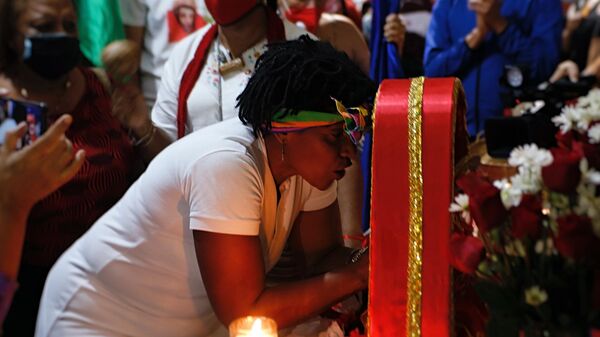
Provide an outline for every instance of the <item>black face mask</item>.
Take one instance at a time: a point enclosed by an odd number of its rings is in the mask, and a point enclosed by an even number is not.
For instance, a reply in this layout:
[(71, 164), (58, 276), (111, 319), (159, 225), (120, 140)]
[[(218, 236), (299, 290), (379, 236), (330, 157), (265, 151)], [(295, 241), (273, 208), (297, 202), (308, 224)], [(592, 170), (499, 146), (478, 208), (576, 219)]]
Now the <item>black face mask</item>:
[(31, 36), (25, 38), (23, 58), (26, 65), (39, 75), (47, 79), (52, 80), (56, 79), (66, 74), (78, 65), (80, 58), (79, 39), (62, 33), (49, 33), (47, 34), (39, 34)]

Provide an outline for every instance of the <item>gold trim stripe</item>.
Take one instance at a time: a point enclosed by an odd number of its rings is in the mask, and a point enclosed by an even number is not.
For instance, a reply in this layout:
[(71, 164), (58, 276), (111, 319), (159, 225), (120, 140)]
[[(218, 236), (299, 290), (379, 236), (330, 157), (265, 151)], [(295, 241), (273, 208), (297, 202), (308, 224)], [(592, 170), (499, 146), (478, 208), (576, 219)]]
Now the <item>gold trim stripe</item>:
[(408, 138), (409, 172), (409, 225), (407, 297), (407, 337), (421, 337), (421, 312), (422, 290), (423, 216), (423, 178), (422, 155), (422, 118), (424, 77), (419, 77), (411, 80), (408, 102)]

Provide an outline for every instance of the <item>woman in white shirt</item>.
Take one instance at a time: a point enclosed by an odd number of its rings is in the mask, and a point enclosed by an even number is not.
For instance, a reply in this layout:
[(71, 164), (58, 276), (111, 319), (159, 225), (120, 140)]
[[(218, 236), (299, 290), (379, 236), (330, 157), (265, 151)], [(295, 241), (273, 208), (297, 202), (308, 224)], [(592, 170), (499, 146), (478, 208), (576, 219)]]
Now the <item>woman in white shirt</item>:
[[(357, 141), (369, 115), (365, 108), (345, 109), (334, 97), (347, 106), (359, 106), (372, 100), (377, 87), (346, 56), (336, 51), (328, 44), (303, 37), (298, 40), (273, 44), (260, 59), (255, 73), (238, 99), (241, 120), (233, 119), (200, 130), (175, 143), (160, 154), (116, 206), (107, 213), (75, 244), (61, 257), (48, 278), (38, 319), (36, 336), (227, 336), (226, 325), (236, 318), (247, 315), (262, 315), (275, 318), (280, 328), (291, 326), (315, 315), (347, 296), (368, 286), (368, 261), (364, 258), (347, 265), (348, 253), (342, 246), (336, 188), (336, 181), (342, 178), (355, 148), (352, 141)], [(304, 262), (300, 271), (303, 279), (276, 286), (266, 285), (266, 273), (275, 265), (288, 240), (293, 252)]]

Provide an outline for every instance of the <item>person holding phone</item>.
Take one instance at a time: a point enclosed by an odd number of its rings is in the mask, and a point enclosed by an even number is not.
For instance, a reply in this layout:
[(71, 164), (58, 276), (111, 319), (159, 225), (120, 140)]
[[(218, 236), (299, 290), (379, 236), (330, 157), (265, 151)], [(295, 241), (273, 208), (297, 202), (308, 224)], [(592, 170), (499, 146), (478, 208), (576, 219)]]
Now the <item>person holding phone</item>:
[[(26, 123), (20, 123), (15, 129), (8, 131), (5, 135), (3, 143), (0, 147), (0, 202), (0, 323), (2, 323), (10, 304), (13, 293), (17, 286), (17, 277), (28, 215), (33, 205), (47, 196), (72, 178), (79, 170), (84, 163), (85, 151), (81, 150), (74, 152), (72, 143), (65, 137), (65, 132), (72, 122), (72, 117), (66, 115), (59, 118), (57, 122), (42, 136), (33, 144), (21, 150), (16, 150), (17, 143), (27, 131)], [(23, 193), (24, 187), (27, 187), (27, 193)]]
[[(94, 72), (86, 68), (78, 67), (80, 56), (76, 12), (72, 0), (0, 0), (0, 87), (5, 89), (5, 98), (17, 101), (42, 102), (48, 107), (46, 125), (52, 125), (62, 114), (70, 114), (73, 119), (72, 126), (64, 133), (71, 141), (75, 151), (82, 149), (87, 153), (82, 169), (70, 180), (55, 192), (35, 204), (28, 215), (26, 233), (18, 280), (19, 286), (4, 324), (5, 336), (32, 337), (37, 313), (37, 308), (47, 273), (60, 255), (121, 197), (134, 180), (139, 167), (137, 154), (127, 131), (112, 114), (112, 102), (109, 94)], [(24, 187), (21, 193), (33, 193)]]

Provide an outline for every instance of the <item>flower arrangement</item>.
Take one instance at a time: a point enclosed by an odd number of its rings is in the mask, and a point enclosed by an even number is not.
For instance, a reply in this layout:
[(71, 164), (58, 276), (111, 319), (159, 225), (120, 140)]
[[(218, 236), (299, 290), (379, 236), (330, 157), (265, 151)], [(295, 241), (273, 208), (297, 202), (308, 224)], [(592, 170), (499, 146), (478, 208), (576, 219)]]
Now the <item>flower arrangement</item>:
[(489, 312), (486, 335), (508, 337), (524, 334), (528, 336), (589, 336), (590, 329), (600, 327), (600, 90), (595, 89), (572, 105), (563, 108), (562, 114), (552, 119), (560, 130), (557, 134), (558, 147), (548, 150), (539, 148), (535, 145), (526, 145), (513, 150), (508, 160), (509, 164), (517, 168), (517, 174), (504, 180), (488, 181), (480, 172), (469, 172), (456, 181), (461, 192), (449, 208), (455, 215), (455, 231), (452, 235), (450, 246), (453, 266), (460, 272), (474, 276), (474, 287)]

